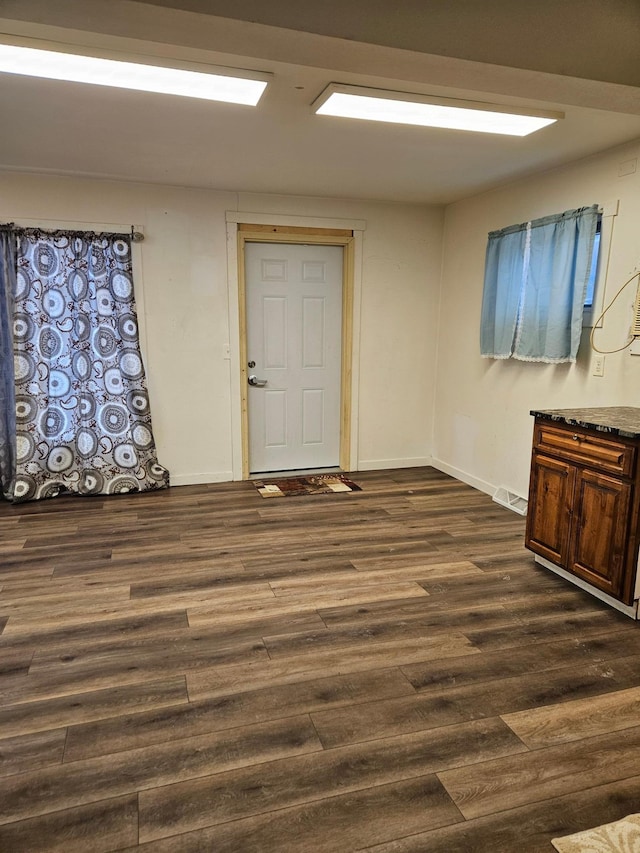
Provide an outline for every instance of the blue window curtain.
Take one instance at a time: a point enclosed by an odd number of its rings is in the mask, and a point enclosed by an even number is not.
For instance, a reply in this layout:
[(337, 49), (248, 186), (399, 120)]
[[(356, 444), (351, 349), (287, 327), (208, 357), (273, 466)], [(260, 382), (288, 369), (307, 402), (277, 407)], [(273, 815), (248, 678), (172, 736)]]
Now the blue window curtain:
[(489, 234), (486, 256), (480, 339), (482, 357), (499, 359), (512, 358), (525, 361), (552, 363), (575, 362), (581, 336), (584, 301), (591, 268), (594, 241), (598, 222), (598, 204), (509, 227)]
[(3, 380), (11, 372), (10, 381), (5, 383), (7, 396), (13, 395), (13, 423), (6, 424), (9, 433), (13, 428), (14, 460), (9, 459), (2, 483), (9, 485), (4, 496), (14, 502), (51, 497), (65, 491), (83, 495), (101, 495), (163, 488), (169, 485), (169, 475), (156, 458), (145, 374), (140, 351), (131, 262), (131, 247), (128, 235), (8, 228), (16, 253), (11, 257), (11, 241), (4, 247), (3, 268), (14, 267), (1, 293), (2, 319), (10, 317), (13, 354), (10, 368), (3, 347), (1, 373)]

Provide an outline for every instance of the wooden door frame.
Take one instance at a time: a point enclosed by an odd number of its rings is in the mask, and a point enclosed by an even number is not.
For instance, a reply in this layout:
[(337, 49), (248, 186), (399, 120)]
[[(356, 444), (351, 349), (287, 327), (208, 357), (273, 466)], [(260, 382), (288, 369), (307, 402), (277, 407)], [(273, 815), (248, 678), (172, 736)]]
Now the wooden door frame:
[(249, 479), (249, 467), (248, 390), (245, 249), (246, 243), (289, 244), (308, 244), (330, 246), (339, 246), (343, 248), (342, 280), (341, 374), (340, 403), (340, 435), (339, 468), (349, 471), (351, 455), (351, 416), (354, 295), (355, 240), (352, 230), (285, 226), (273, 226), (239, 222), (237, 239), (240, 383), (241, 411), (242, 479)]

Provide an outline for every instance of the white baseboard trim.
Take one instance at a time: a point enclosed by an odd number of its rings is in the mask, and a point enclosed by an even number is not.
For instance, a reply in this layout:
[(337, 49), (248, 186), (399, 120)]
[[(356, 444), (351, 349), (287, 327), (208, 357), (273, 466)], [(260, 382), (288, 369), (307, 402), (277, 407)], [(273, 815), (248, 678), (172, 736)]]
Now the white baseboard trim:
[[(447, 463), (429, 456), (419, 457), (388, 459), (360, 460), (356, 469), (362, 471), (431, 466), (491, 496), (495, 493), (496, 487), (478, 478)], [(171, 474), (170, 481), (172, 486), (193, 485), (226, 482), (230, 482), (234, 479), (232, 471), (223, 471), (221, 472), (200, 472), (185, 474)]]
[(207, 472), (178, 475), (170, 474), (170, 482), (171, 486), (198, 485), (212, 483), (228, 482), (233, 480), (233, 471), (226, 471), (224, 472)]
[(359, 460), (357, 470), (363, 471), (368, 470), (378, 470), (400, 468), (431, 466), (432, 462), (431, 457), (417, 457), (413, 458), (388, 459), (368, 460)]
[(552, 571), (566, 580), (619, 611), (637, 621), (640, 617), (639, 607), (640, 602), (636, 599), (632, 606), (626, 605), (573, 574), (565, 570), (546, 559), (536, 554), (534, 556), (535, 562)]
[(497, 487), (447, 463), (437, 459), (432, 459), (431, 465), (437, 469), (493, 497)]

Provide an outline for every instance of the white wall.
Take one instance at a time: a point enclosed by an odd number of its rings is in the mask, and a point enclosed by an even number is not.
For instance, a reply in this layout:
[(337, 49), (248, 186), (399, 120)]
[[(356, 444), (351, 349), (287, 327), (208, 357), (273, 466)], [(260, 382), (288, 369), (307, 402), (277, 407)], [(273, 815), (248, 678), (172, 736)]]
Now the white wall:
[[(628, 145), (449, 206), (445, 216), (444, 251), (433, 452), (435, 465), (489, 492), (501, 484), (522, 495), (527, 493), (533, 420), (529, 414), (530, 409), (565, 408), (580, 406), (640, 405), (640, 356), (630, 356), (628, 351), (606, 356), (604, 377), (593, 377), (588, 335), (583, 335), (576, 365), (548, 365), (482, 359), (479, 354), (479, 326), (487, 232), (507, 225), (594, 203), (603, 204), (619, 199), (619, 214), (615, 217), (605, 299), (608, 303), (623, 282), (640, 268), (640, 172), (618, 177), (620, 164), (640, 157), (640, 143)], [(636, 287), (632, 284), (624, 291), (596, 334), (596, 344), (602, 349), (615, 349), (627, 341)]]
[(231, 371), (237, 362), (225, 359), (225, 347), (230, 341), (225, 212), (234, 210), (314, 217), (364, 219), (367, 225), (363, 240), (359, 409), (352, 414), (358, 423), (359, 468), (428, 463), (430, 456), (442, 226), (442, 209), (407, 205), (255, 195), (38, 175), (0, 173), (0, 220), (48, 224), (56, 220), (86, 227), (135, 224), (146, 231), (135, 282), (156, 442), (160, 461), (170, 469), (174, 485), (232, 479), (232, 420)]

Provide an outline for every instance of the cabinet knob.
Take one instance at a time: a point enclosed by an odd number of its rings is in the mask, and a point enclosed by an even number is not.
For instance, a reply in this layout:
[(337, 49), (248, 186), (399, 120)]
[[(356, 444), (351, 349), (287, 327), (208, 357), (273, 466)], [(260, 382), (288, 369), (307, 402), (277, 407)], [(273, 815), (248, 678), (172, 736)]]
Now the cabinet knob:
[(574, 433), (572, 437), (574, 441), (578, 441), (579, 439), (579, 435)]

